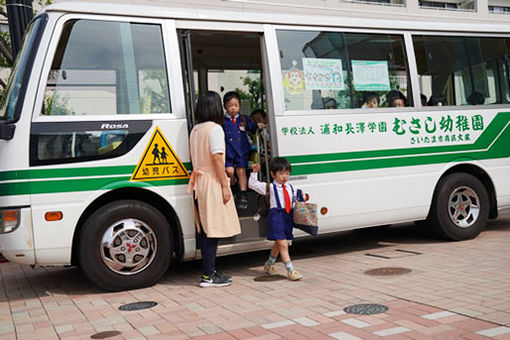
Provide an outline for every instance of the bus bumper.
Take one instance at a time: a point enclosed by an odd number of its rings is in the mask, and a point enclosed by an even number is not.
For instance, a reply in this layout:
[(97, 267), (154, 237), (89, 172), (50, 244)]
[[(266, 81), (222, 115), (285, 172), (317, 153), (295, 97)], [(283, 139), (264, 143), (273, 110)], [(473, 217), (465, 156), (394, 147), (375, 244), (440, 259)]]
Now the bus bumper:
[(20, 224), (18, 228), (11, 232), (3, 234), (0, 234), (0, 252), (9, 261), (21, 264), (30, 265), (36, 264), (35, 257), (32, 226), (31, 214), (31, 210), (29, 207), (20, 209)]

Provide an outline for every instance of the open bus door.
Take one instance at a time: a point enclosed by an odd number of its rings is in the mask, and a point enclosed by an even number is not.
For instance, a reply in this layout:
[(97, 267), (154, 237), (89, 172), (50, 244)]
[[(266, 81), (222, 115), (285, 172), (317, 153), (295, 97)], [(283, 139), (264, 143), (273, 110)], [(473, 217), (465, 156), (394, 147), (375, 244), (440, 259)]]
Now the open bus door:
[[(242, 94), (241, 113), (249, 116), (253, 108), (253, 97), (257, 98), (260, 108), (265, 108), (265, 99), (264, 86), (265, 79), (262, 58), (265, 54), (262, 50), (263, 44), (263, 37), (261, 32), (252, 32), (189, 30), (179, 30), (184, 80), (184, 86), (186, 97), (188, 126), (191, 131), (193, 124), (193, 110), (197, 95), (204, 93), (209, 90), (216, 91), (222, 96), (229, 91), (241, 88)], [(264, 215), (265, 205), (265, 198), (248, 189), (248, 197), (249, 203), (247, 209), (237, 209), (241, 225), (242, 233), (234, 237), (221, 240), (220, 245), (226, 246), (245, 242), (264, 241), (267, 233), (267, 224), (263, 215), (260, 219), (260, 212)], [(253, 143), (258, 145), (257, 153), (259, 158), (261, 154), (265, 153), (269, 156), (267, 145), (263, 145), (262, 141), (269, 143), (268, 138), (269, 134), (264, 131), (265, 135), (256, 143), (257, 136), (253, 137)], [(251, 106), (249, 100), (244, 100), (247, 92), (250, 96)], [(237, 199), (237, 191), (234, 186), (234, 199)], [(248, 177), (252, 170), (248, 169)], [(269, 160), (266, 156), (263, 161)], [(268, 168), (264, 166), (264, 172)], [(266, 179), (267, 175), (261, 176)]]
[(180, 49), (181, 61), (183, 77), (183, 86), (185, 95), (186, 111), (187, 124), (188, 128), (188, 133), (190, 133), (194, 124), (194, 115), (193, 117), (194, 104), (196, 100), (195, 91), (195, 84), (193, 74), (193, 64), (191, 48), (191, 36), (189, 30), (179, 30), (178, 32)]

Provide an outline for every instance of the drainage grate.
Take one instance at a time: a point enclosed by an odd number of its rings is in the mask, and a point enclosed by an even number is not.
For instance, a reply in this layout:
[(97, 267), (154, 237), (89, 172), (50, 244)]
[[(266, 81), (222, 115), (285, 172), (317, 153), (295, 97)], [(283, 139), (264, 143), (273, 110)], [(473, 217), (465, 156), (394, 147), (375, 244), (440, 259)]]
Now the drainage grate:
[(383, 268), (378, 268), (367, 270), (364, 273), (368, 275), (381, 276), (386, 276), (397, 275), (406, 274), (412, 271), (411, 270), (411, 269), (399, 267), (381, 267)]
[(119, 331), (104, 331), (102, 332), (101, 332), (93, 334), (90, 338), (93, 339), (103, 339), (119, 335), (122, 333)]
[(351, 314), (368, 315), (382, 313), (386, 312), (388, 309), (388, 307), (382, 305), (376, 304), (358, 304), (356, 305), (352, 305), (345, 308), (344, 309), (345, 312)]
[(254, 281), (259, 282), (265, 282), (276, 281), (285, 280), (286, 278), (285, 276), (281, 275), (262, 275), (264, 276), (259, 276), (254, 278)]
[(126, 311), (131, 311), (145, 309), (153, 307), (157, 305), (157, 302), (151, 301), (142, 301), (140, 302), (130, 303), (119, 306), (119, 310)]

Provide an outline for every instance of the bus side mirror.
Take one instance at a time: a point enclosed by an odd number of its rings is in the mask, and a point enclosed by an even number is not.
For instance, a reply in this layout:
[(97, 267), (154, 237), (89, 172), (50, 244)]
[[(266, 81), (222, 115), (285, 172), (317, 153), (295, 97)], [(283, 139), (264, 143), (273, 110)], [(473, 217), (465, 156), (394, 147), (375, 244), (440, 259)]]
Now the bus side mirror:
[(3, 140), (10, 140), (13, 138), (15, 130), (15, 125), (8, 125), (3, 122), (0, 122), (0, 139)]

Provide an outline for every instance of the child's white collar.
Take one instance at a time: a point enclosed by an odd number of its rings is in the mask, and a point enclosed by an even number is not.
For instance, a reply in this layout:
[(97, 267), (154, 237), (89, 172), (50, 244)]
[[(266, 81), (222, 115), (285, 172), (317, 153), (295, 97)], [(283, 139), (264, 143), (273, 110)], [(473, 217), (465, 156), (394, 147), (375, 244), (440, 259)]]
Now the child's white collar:
[[(277, 181), (278, 180), (273, 180), (273, 183), (277, 185), (277, 187), (282, 187), (282, 184)], [(287, 184), (284, 184), (288, 187), (289, 186), (288, 181)]]

